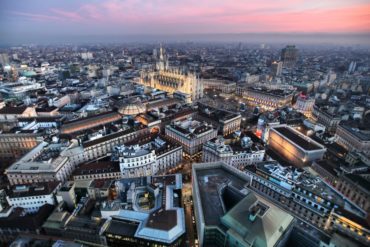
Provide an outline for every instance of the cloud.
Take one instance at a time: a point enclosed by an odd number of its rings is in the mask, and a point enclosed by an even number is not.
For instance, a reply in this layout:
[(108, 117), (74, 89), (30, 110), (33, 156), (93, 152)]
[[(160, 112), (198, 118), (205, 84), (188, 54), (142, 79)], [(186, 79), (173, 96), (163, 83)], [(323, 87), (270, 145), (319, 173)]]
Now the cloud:
[(15, 11), (11, 11), (11, 13), (17, 16), (25, 17), (26, 18), (31, 20), (44, 21), (57, 20), (61, 20), (63, 19), (57, 16), (53, 16), (41, 14), (36, 14), (21, 12)]
[(51, 11), (59, 17), (64, 19), (65, 20), (76, 22), (84, 20), (84, 18), (77, 12), (73, 11), (69, 11), (58, 9), (52, 8)]
[(309, 1), (301, 0), (235, 0), (231, 1), (219, 0), (183, 0), (179, 1), (173, 0), (126, 0), (82, 1), (75, 0), (73, 7), (59, 2), (58, 6), (39, 12), (35, 10), (31, 12), (13, 12), (13, 14), (37, 21), (52, 21), (51, 25), (66, 27), (68, 25), (73, 29), (93, 29), (97, 31), (118, 31), (122, 30), (133, 33), (150, 32), (202, 33), (207, 32), (326, 32), (370, 32), (370, 4), (364, 0), (313, 0)]

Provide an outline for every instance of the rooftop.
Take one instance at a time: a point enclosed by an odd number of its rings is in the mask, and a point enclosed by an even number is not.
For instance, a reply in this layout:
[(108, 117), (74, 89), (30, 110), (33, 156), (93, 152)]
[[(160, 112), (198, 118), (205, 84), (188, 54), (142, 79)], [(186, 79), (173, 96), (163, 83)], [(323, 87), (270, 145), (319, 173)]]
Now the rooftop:
[(208, 118), (216, 122), (221, 122), (233, 119), (238, 117), (241, 118), (241, 115), (236, 113), (235, 113), (220, 109), (217, 109), (201, 103), (198, 104), (198, 110), (199, 108), (198, 114), (202, 117)]
[[(105, 212), (110, 212), (109, 215), (113, 214), (113, 218), (108, 224), (106, 232), (126, 236), (133, 236), (158, 242), (171, 243), (173, 242), (185, 233), (185, 226), (184, 211), (179, 204), (175, 202), (175, 197), (179, 197), (181, 192), (182, 184), (181, 174), (158, 176), (122, 179), (115, 182), (116, 189), (118, 197), (115, 201), (102, 203), (101, 211), (104, 218)], [(153, 201), (153, 206), (142, 208), (140, 202), (144, 199)]]
[(9, 167), (8, 166), (7, 172), (32, 172), (34, 173), (55, 171), (58, 167), (64, 163), (62, 162), (68, 158), (60, 155), (66, 148), (61, 144), (50, 144), (46, 142), (42, 142), (39, 144), (26, 154), (20, 159)]
[(247, 196), (221, 218), (222, 223), (229, 228), (229, 232), (243, 240), (243, 246), (265, 247), (270, 246), (276, 246), (277, 243), (291, 225), (294, 219), (294, 217), (256, 194), (251, 192), (246, 195)]
[(205, 133), (209, 131), (214, 130), (212, 125), (208, 125), (207, 123), (202, 123), (196, 120), (192, 120), (191, 118), (181, 121), (176, 121), (171, 124), (172, 125), (167, 125), (166, 128), (175, 130), (176, 131), (181, 133), (185, 136), (189, 138), (196, 138), (198, 134), (199, 135)]
[(142, 125), (138, 125), (140, 126), (136, 126), (129, 128), (125, 129), (109, 134), (103, 136), (95, 139), (86, 141), (83, 143), (83, 147), (87, 148), (88, 147), (92, 146), (120, 137), (134, 132), (146, 128)]
[(47, 195), (52, 193), (56, 190), (60, 183), (61, 182), (49, 182), (45, 183), (40, 183), (29, 185), (16, 185), (12, 186), (7, 194), (10, 198), (28, 197), (32, 196)]
[(149, 152), (154, 151), (156, 155), (160, 156), (161, 155), (182, 146), (170, 140), (164, 136), (160, 136), (156, 134), (151, 134), (145, 138), (139, 139), (141, 140), (136, 140), (126, 143), (126, 145), (117, 146), (115, 147), (116, 153), (114, 156), (119, 157), (117, 156), (128, 157), (136, 157), (148, 154)]
[[(267, 162), (262, 162), (256, 165), (257, 169), (258, 170), (273, 177), (276, 182), (286, 189), (295, 191), (298, 193), (302, 193), (308, 196), (312, 196), (313, 197), (317, 196), (338, 206), (343, 206), (345, 203), (341, 196), (339, 195), (324, 182), (318, 177), (304, 170), (298, 168), (287, 166), (289, 167), (283, 167), (277, 162), (265, 161)], [(281, 180), (285, 183), (280, 183)]]
[(197, 183), (201, 205), (203, 213), (203, 217), (206, 225), (211, 226), (221, 226), (221, 218), (226, 212), (225, 203), (222, 197), (220, 189), (225, 186), (230, 186), (236, 189), (236, 191), (241, 191), (246, 190), (249, 181), (244, 180), (238, 176), (232, 173), (228, 170), (223, 168), (221, 163), (217, 163), (208, 168), (199, 168), (199, 165), (193, 165), (193, 174), (194, 178), (193, 183)]
[(273, 89), (266, 88), (260, 87), (249, 87), (248, 86), (247, 91), (250, 91), (264, 94), (276, 97), (285, 97), (293, 95), (293, 91), (291, 90)]
[(78, 166), (74, 171), (72, 175), (75, 176), (93, 174), (109, 173), (120, 172), (119, 166), (118, 162), (110, 161), (98, 161), (96, 162), (84, 163)]
[(14, 114), (19, 115), (23, 114), (23, 113), (27, 108), (27, 106), (14, 107), (10, 106), (6, 106), (0, 109), (0, 114)]
[(103, 113), (83, 118), (77, 119), (72, 121), (66, 122), (62, 125), (61, 130), (62, 133), (71, 133), (79, 131), (82, 129), (89, 128), (91, 127), (91, 125), (97, 126), (98, 125), (102, 125), (109, 122), (113, 122), (121, 119), (121, 115), (119, 113), (115, 112), (105, 112)]
[(320, 150), (324, 148), (324, 147), (313, 140), (311, 138), (304, 136), (294, 129), (287, 126), (280, 126), (276, 127), (271, 128), (276, 131), (282, 135), (286, 137), (292, 142), (296, 144), (302, 148), (302, 149), (311, 151), (314, 150)]
[(341, 122), (339, 125), (347, 131), (353, 135), (357, 138), (364, 142), (366, 142), (370, 141), (370, 129), (368, 126), (366, 129), (362, 129), (358, 128), (358, 125), (350, 123), (351, 122)]

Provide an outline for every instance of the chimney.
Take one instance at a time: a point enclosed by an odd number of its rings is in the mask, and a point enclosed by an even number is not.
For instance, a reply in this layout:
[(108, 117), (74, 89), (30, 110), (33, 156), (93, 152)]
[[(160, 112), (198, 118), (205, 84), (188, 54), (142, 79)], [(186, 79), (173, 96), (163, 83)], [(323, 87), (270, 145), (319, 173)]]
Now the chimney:
[(249, 219), (252, 223), (253, 222), (255, 221), (257, 216), (261, 209), (260, 209), (259, 205), (255, 205), (251, 207), (249, 211)]

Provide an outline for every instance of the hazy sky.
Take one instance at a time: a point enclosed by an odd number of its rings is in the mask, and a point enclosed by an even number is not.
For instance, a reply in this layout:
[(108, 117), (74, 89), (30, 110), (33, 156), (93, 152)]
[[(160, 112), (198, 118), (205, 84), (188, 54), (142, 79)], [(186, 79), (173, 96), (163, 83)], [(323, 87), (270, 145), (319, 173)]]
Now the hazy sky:
[(0, 39), (7, 40), (27, 40), (27, 38), (41, 37), (46, 38), (56, 36), (101, 35), (166, 34), (172, 35), (185, 34), (237, 33), (255, 32), (259, 33), (274, 32), (323, 32), (327, 33), (370, 32), (370, 0), (365, 0), (0, 0)]

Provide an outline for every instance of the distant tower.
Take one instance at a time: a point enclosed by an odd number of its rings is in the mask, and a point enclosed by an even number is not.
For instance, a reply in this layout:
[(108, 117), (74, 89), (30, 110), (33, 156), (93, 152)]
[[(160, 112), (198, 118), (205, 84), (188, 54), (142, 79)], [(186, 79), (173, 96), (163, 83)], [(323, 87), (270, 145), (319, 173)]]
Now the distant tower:
[(352, 61), (349, 66), (348, 71), (348, 73), (353, 73), (355, 71), (357, 63), (353, 61)]
[(283, 66), (283, 62), (279, 61), (274, 61), (271, 66), (272, 75), (275, 77), (277, 77), (281, 75)]
[(281, 54), (281, 59), (283, 62), (283, 66), (287, 68), (291, 68), (294, 67), (298, 59), (298, 49), (294, 46), (296, 45), (287, 45), (286, 47), (282, 49)]
[(157, 49), (155, 47), (153, 50), (153, 58), (155, 59), (159, 58), (158, 57)]

